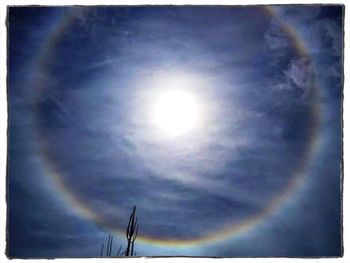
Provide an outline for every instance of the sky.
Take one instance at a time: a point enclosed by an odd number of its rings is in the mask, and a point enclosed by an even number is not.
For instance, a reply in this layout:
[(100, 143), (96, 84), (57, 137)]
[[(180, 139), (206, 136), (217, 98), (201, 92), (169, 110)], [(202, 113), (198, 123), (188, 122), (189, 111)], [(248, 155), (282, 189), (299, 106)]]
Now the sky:
[[(12, 258), (99, 257), (102, 243), (106, 243), (109, 233), (114, 235), (114, 251), (126, 242), (124, 234), (132, 207), (136, 204), (139, 227), (135, 248), (138, 256), (291, 257), (341, 256), (341, 170), (342, 152), (341, 127), (343, 27), (342, 22), (343, 6), (298, 6), (207, 7), (44, 7), (10, 7), (8, 15), (8, 100), (9, 120), (7, 192), (8, 196), (7, 255)], [(174, 136), (155, 125), (152, 109), (162, 94), (171, 90), (191, 95), (196, 102), (199, 117), (191, 132)], [(175, 100), (176, 112), (183, 112), (184, 101)], [(191, 109), (186, 109), (185, 116), (191, 116)], [(164, 115), (172, 122), (171, 115)]]

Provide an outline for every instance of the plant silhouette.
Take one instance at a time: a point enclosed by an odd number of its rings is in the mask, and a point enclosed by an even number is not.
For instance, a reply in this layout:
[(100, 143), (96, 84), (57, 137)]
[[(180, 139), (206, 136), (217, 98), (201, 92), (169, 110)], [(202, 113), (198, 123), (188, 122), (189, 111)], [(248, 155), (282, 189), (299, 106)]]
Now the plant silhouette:
[[(121, 255), (120, 252), (122, 248), (122, 244), (119, 248), (115, 255), (112, 255), (113, 247), (113, 236), (111, 235), (109, 235), (106, 248), (104, 250), (104, 244), (105, 243), (102, 243), (100, 255), (102, 257), (120, 256), (126, 253), (124, 251)], [(103, 251), (106, 250), (105, 252), (105, 256)]]
[(122, 244), (119, 248), (117, 252), (113, 255), (112, 256), (113, 250), (113, 236), (109, 234), (106, 247), (105, 248), (105, 243), (102, 243), (100, 254), (101, 257), (125, 256), (136, 256), (136, 252), (134, 252), (134, 243), (136, 239), (138, 232), (138, 226), (136, 214), (136, 206), (134, 205), (132, 212), (129, 219), (128, 225), (126, 230), (127, 246), (126, 250), (122, 253), (120, 254), (122, 248)]
[(126, 232), (126, 237), (128, 242), (126, 252), (125, 250), (125, 255), (128, 256), (134, 256), (134, 243), (138, 233), (138, 229), (137, 218), (135, 215), (136, 211), (136, 205), (135, 207), (134, 205), (133, 210), (129, 219), (128, 226)]

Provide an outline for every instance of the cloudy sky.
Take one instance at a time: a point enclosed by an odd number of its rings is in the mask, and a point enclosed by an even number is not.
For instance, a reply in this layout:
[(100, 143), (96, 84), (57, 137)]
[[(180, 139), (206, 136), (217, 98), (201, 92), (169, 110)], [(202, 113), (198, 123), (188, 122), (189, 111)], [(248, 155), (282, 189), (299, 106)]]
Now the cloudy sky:
[(342, 6), (315, 6), (197, 7), (49, 7), (10, 7), (8, 15), (9, 53), (8, 60), (9, 139), (8, 144), (8, 220), (7, 253), (9, 257), (99, 257), (102, 243), (106, 243), (109, 234), (114, 235), (114, 253), (121, 245), (126, 246), (124, 233), (132, 207), (136, 205), (140, 229), (134, 248), (138, 256), (198, 256), (249, 257), (264, 256), (315, 257), (341, 255), (341, 117), (343, 33)]

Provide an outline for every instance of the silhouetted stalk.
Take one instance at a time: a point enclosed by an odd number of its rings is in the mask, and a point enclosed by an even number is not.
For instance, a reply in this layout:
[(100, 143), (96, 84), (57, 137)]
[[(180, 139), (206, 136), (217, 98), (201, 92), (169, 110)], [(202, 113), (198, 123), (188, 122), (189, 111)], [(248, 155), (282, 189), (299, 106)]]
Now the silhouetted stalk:
[(110, 248), (111, 240), (111, 236), (109, 235), (107, 247), (107, 256), (110, 256)]
[[(110, 235), (109, 234), (107, 243), (106, 248), (106, 255), (104, 256), (108, 257), (112, 256), (112, 253), (113, 237), (114, 236)], [(102, 243), (101, 250), (100, 254), (102, 258), (104, 255), (104, 243)], [(122, 247), (121, 245), (116, 255), (117, 256), (119, 256), (120, 251)]]
[(109, 247), (109, 256), (113, 255), (112, 254), (112, 246), (113, 240), (113, 236), (111, 236), (111, 239)]
[(110, 235), (109, 234), (107, 243), (106, 248), (106, 256), (108, 256), (108, 251), (110, 239)]
[(122, 244), (119, 248), (118, 253), (117, 251), (116, 256), (119, 256), (119, 254), (122, 248)]
[(129, 219), (128, 226), (126, 232), (126, 236), (128, 244), (127, 243), (127, 248), (125, 254), (125, 256), (133, 256), (134, 254), (134, 242), (137, 236), (138, 230), (137, 218), (135, 215), (136, 211), (136, 207), (135, 205)]
[(102, 258), (103, 254), (104, 243), (102, 243), (101, 251), (100, 255)]
[[(128, 225), (126, 230), (127, 246), (126, 250), (122, 253), (120, 254), (122, 247), (120, 245), (119, 249), (115, 255), (116, 256), (121, 256), (123, 255), (128, 256), (132, 256), (136, 255), (136, 251), (134, 254), (134, 243), (136, 239), (138, 232), (138, 228), (137, 217), (135, 216), (136, 212), (136, 206), (134, 206), (131, 214), (129, 220)], [(102, 258), (104, 255), (104, 249), (106, 252), (106, 257), (111, 257), (113, 248), (112, 249), (113, 241), (113, 236), (109, 234), (108, 238), (107, 245), (103, 243), (102, 244), (100, 254)]]

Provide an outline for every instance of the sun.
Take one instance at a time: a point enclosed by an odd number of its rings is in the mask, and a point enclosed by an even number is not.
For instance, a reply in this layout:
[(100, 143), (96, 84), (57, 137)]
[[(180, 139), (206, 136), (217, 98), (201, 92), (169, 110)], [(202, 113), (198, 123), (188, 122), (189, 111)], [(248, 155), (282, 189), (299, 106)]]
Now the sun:
[(163, 135), (171, 137), (176, 137), (184, 135), (194, 131), (198, 127), (199, 123), (200, 115), (198, 102), (195, 96), (189, 92), (185, 90), (177, 89), (172, 89), (168, 90), (164, 90), (159, 92), (155, 97), (151, 112), (151, 119), (153, 124)]

